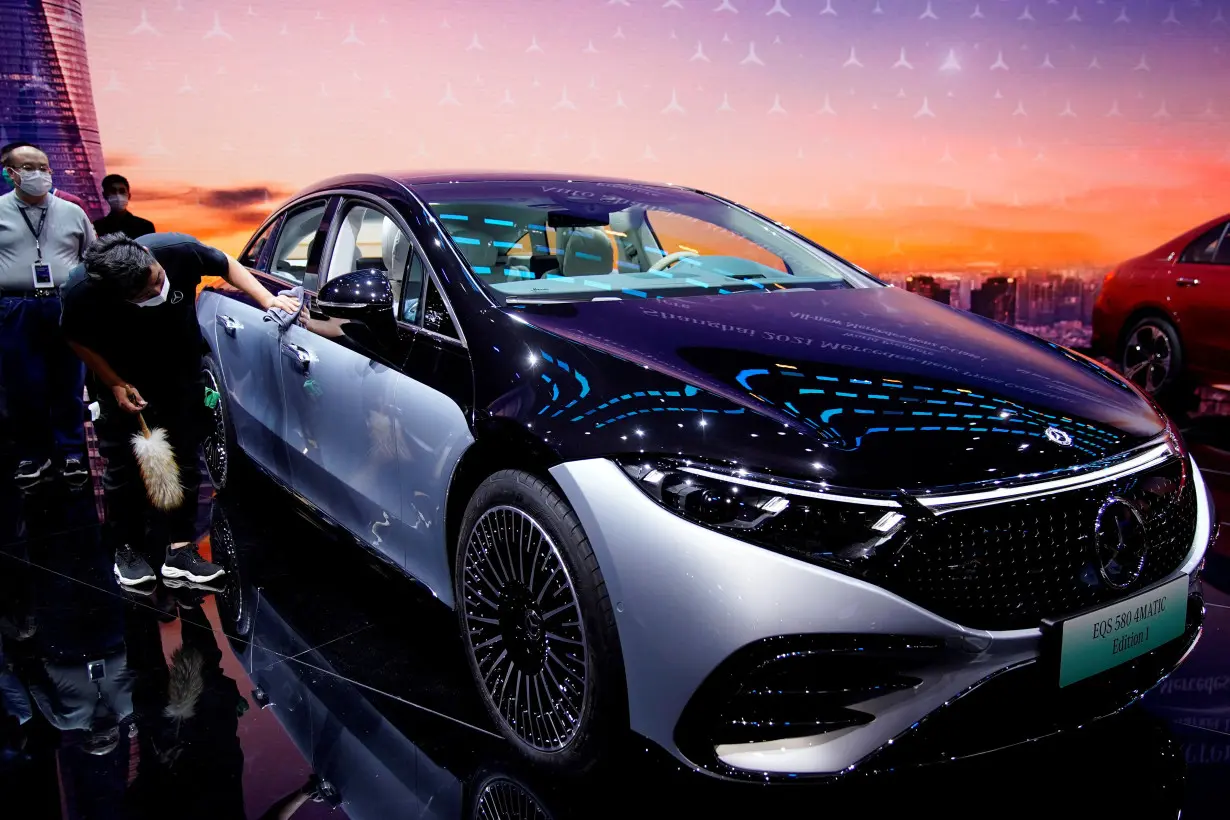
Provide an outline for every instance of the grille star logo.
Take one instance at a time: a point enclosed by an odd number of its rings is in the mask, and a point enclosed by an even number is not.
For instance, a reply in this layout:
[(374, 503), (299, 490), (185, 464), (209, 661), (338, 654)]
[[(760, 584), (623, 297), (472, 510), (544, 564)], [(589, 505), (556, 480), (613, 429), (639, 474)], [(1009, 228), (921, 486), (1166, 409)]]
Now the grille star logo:
[(1067, 432), (1054, 427), (1050, 427), (1046, 429), (1045, 434), (1048, 440), (1061, 446), (1070, 446), (1073, 442), (1071, 435)]
[(1139, 509), (1127, 500), (1113, 496), (1106, 500), (1097, 516), (1094, 529), (1094, 542), (1099, 575), (1106, 584), (1117, 589), (1125, 589), (1141, 577), (1149, 547), (1144, 520)]

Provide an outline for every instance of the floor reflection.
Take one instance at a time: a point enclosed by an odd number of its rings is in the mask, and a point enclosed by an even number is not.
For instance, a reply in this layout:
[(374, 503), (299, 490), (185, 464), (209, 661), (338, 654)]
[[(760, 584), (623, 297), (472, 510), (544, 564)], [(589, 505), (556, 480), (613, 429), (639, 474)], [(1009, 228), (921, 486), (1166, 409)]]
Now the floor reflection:
[[(31, 499), (0, 489), (0, 817), (89, 818), (204, 817), (215, 818), (567, 818), (628, 814), (653, 817), (695, 812), (718, 817), (796, 813), (869, 816), (934, 807), (953, 817), (1025, 812), (1062, 816), (1225, 817), (1220, 779), (1230, 774), (1230, 575), (1230, 550), (1224, 537), (1206, 566), (1208, 618), (1204, 637), (1189, 662), (1142, 703), (1111, 719), (1043, 741), (908, 771), (859, 774), (833, 784), (779, 788), (723, 783), (687, 770), (659, 751), (631, 740), (611, 768), (579, 782), (550, 779), (516, 764), (473, 694), (453, 616), (420, 588), (301, 514), (278, 492), (259, 482), (234, 501), (203, 498), (199, 525), (202, 554), (229, 570), (222, 592), (160, 588), (146, 597), (121, 592), (111, 574), (111, 550), (100, 533), (93, 498), (53, 490)], [(1196, 441), (1201, 462), (1225, 512), (1230, 509), (1230, 455)]]

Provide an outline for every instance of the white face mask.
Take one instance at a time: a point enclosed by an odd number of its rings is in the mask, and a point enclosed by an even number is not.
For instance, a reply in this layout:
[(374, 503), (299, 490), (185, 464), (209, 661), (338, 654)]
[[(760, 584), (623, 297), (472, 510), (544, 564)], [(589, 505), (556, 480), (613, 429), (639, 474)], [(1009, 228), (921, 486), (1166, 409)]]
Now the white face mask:
[(163, 282), (161, 288), (160, 293), (143, 301), (134, 303), (141, 307), (152, 307), (160, 305), (164, 303), (168, 297), (170, 285), (169, 284), (169, 278), (164, 273)]
[(22, 192), (33, 197), (39, 197), (48, 193), (52, 188), (52, 180), (51, 173), (47, 171), (18, 171), (20, 182), (18, 186)]
[(129, 201), (127, 195), (116, 194), (106, 196), (106, 200), (113, 210), (125, 210)]

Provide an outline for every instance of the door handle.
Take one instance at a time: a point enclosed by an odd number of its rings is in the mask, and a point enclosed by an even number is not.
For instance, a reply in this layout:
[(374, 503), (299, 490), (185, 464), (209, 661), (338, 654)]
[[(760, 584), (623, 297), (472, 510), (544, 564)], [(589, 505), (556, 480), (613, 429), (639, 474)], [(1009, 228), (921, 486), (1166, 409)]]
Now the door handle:
[(1176, 285), (1180, 287), (1192, 287), (1197, 286), (1201, 283), (1199, 279), (1185, 277), (1181, 277), (1176, 280)]
[(281, 347), (282, 355), (294, 361), (301, 372), (306, 374), (309, 370), (312, 359), (312, 355), (310, 351), (298, 345), (292, 343), (282, 342)]
[(218, 315), (216, 319), (217, 323), (228, 336), (235, 337), (238, 330), (242, 329), (243, 325), (239, 322), (231, 317), (226, 315)]

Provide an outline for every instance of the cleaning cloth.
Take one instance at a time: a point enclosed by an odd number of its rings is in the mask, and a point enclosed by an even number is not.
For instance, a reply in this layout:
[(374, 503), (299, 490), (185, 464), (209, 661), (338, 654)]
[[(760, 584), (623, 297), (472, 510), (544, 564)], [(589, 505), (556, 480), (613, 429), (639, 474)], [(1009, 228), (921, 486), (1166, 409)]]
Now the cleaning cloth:
[(276, 322), (280, 330), (284, 330), (296, 322), (303, 309), (304, 290), (302, 286), (298, 286), (292, 289), (280, 292), (278, 296), (287, 296), (297, 301), (300, 309), (292, 314), (277, 308), (269, 308), (262, 320)]

